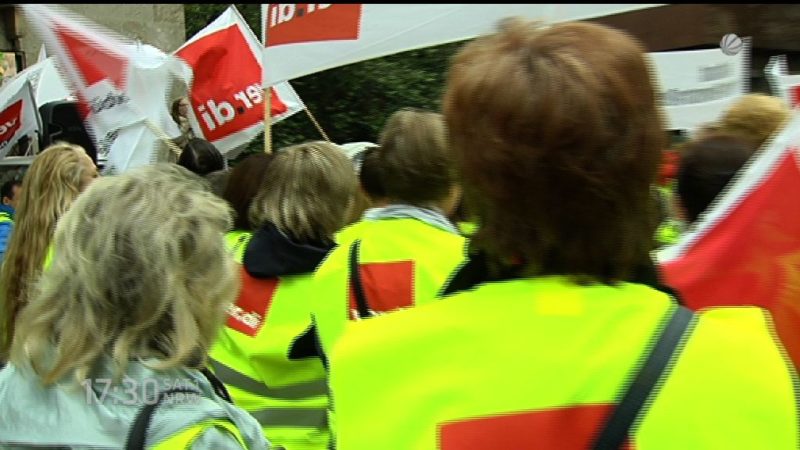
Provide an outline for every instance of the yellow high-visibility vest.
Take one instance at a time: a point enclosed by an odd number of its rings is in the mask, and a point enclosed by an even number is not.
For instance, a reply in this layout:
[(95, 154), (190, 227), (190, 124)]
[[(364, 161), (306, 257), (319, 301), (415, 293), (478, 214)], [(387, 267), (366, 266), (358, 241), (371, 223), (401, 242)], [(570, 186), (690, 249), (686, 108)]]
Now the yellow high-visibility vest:
[(225, 241), (226, 247), (235, 257), (236, 261), (242, 264), (245, 250), (253, 235), (253, 231), (235, 230), (225, 234)]
[[(649, 350), (675, 305), (667, 295), (640, 284), (578, 286), (561, 276), (487, 283), (427, 305), (351, 324), (331, 351), (329, 380), (336, 417), (335, 438), (338, 448), (350, 450), (375, 449), (455, 450), (487, 448), (587, 449)], [(729, 307), (697, 313), (687, 339), (631, 432), (633, 448), (638, 450), (685, 449), (800, 449), (795, 372), (769, 330), (769, 315), (759, 308)]]
[(462, 236), (433, 226), (419, 220), (407, 218), (393, 218), (358, 222), (346, 235), (337, 236), (338, 247), (332, 251), (320, 266), (314, 276), (313, 309), (315, 325), (324, 353), (331, 347), (349, 321), (359, 318), (350, 291), (348, 265), (351, 245), (355, 239), (360, 240), (359, 259), (361, 276), (371, 311), (379, 314), (409, 307), (432, 300), (457, 268), (465, 259), (466, 249), (466, 239)]
[(289, 360), (289, 351), (295, 339), (307, 329), (311, 322), (309, 286), (312, 274), (266, 279), (258, 279), (251, 276), (241, 267), (243, 283), (239, 297), (229, 310), (226, 326), (220, 333), (210, 352), (210, 367), (227, 388), (235, 404), (250, 413), (262, 426), (265, 435), (272, 445), (290, 450), (327, 450), (330, 437), (327, 420), (328, 399), (324, 368), (319, 358)]
[(223, 419), (212, 419), (189, 427), (179, 432), (151, 447), (154, 450), (162, 450), (191, 449), (194, 442), (201, 434), (211, 427), (216, 427), (226, 431), (237, 440), (243, 449), (249, 449), (237, 427), (231, 421)]

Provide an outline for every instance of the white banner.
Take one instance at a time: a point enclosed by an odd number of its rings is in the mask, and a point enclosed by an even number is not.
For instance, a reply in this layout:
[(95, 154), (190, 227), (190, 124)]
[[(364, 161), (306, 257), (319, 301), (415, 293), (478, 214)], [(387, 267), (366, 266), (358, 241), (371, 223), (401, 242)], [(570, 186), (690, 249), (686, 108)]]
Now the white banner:
[(265, 69), (264, 85), (269, 86), (309, 74), (348, 64), (410, 50), (472, 38), (492, 31), (501, 19), (512, 16), (519, 16), (553, 23), (598, 17), (657, 6), (656, 4), (593, 4), (573, 5), (540, 4), (297, 4), (262, 4), (262, 24), (266, 39), (263, 60), (274, 62)]
[[(113, 171), (121, 171), (154, 161), (164, 140), (179, 136), (180, 131), (170, 115), (166, 104), (174, 80), (186, 80), (188, 69), (180, 59), (167, 55), (152, 46), (132, 42), (71, 12), (55, 7), (23, 3), (22, 8), (29, 23), (40, 36), (54, 56), (61, 73), (77, 94), (87, 128), (96, 143), (99, 158), (107, 157), (107, 168)], [(136, 136), (138, 140), (118, 138)]]
[[(193, 70), (193, 79), (189, 94), (191, 106), (189, 119), (196, 134), (211, 142), (224, 154), (248, 143), (264, 130), (264, 113), (262, 79), (261, 47), (253, 32), (235, 8), (231, 6), (215, 20), (185, 43), (174, 55), (183, 59)], [(302, 110), (305, 106), (288, 82), (274, 86), (271, 97), (272, 123), (276, 123)]]
[(67, 100), (71, 93), (69, 89), (56, 68), (53, 58), (48, 58), (27, 68), (16, 76), (19, 78), (25, 78), (30, 82), (34, 95), (37, 107), (49, 102)]
[(0, 158), (5, 157), (8, 152), (23, 136), (37, 132), (40, 128), (40, 120), (33, 99), (30, 83), (25, 78), (17, 78), (4, 85), (0, 91)]
[(674, 130), (683, 129), (691, 131), (706, 123), (714, 121), (738, 98), (749, 91), (749, 40), (746, 39), (743, 48), (738, 54), (729, 56), (718, 49), (650, 53), (666, 116), (666, 128)]

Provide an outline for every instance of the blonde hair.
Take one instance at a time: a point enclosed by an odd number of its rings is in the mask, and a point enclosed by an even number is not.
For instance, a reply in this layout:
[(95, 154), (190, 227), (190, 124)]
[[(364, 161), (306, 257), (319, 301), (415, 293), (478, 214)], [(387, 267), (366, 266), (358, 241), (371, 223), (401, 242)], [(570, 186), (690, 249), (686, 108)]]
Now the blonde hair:
[(15, 317), (27, 301), (28, 289), (42, 270), (43, 264), (57, 221), (67, 211), (83, 189), (83, 181), (86, 170), (85, 160), (89, 158), (84, 149), (76, 145), (64, 143), (56, 143), (46, 149), (36, 157), (27, 171), (23, 179), (15, 221), (14, 231), (11, 237), (0, 274), (0, 308), (2, 332), (0, 336), (0, 360), (5, 357), (10, 347), (13, 334)]
[(712, 124), (704, 129), (701, 136), (713, 131), (737, 135), (749, 141), (757, 147), (762, 145), (787, 122), (791, 114), (791, 110), (777, 97), (756, 93), (745, 95), (731, 105), (716, 124)]
[(222, 322), (225, 309), (237, 296), (238, 280), (233, 259), (225, 249), (223, 235), (231, 226), (231, 211), (225, 202), (211, 193), (203, 180), (178, 166), (165, 163), (141, 168), (96, 181), (61, 219), (54, 237), (56, 259), (40, 280), (28, 306), (22, 310), (12, 347), (11, 361), (18, 365), (28, 362), (47, 385), (71, 374), (76, 382), (84, 379), (103, 356), (113, 357), (115, 377), (124, 374), (130, 358), (154, 358), (150, 365), (156, 369), (200, 365)]
[(268, 222), (272, 223), (282, 232), (302, 242), (314, 241), (327, 243), (333, 241), (333, 235), (342, 226), (356, 187), (356, 177), (353, 165), (343, 152), (334, 145), (323, 141), (317, 141), (288, 147), (276, 153), (265, 174), (265, 182), (250, 207), (249, 214), (251, 223), (256, 229)]

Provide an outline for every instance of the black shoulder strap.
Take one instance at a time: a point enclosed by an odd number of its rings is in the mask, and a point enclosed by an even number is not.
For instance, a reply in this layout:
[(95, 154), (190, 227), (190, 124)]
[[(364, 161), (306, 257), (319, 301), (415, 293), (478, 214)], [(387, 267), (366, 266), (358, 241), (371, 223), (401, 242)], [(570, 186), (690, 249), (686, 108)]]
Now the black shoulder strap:
[(198, 390), (183, 388), (176, 388), (160, 392), (154, 403), (146, 405), (140, 410), (135, 419), (127, 437), (125, 450), (144, 450), (147, 431), (153, 414), (156, 408), (166, 397), (176, 393), (199, 394)]
[(693, 313), (685, 307), (678, 305), (644, 364), (638, 372), (621, 400), (612, 413), (592, 447), (595, 450), (616, 450), (620, 449), (628, 435), (633, 424), (674, 355), (680, 352), (679, 346), (693, 318)]
[(199, 370), (205, 377), (209, 382), (217, 395), (229, 403), (233, 403), (233, 402), (225, 386), (207, 367), (204, 367)]
[(355, 240), (350, 247), (348, 262), (351, 286), (352, 286), (358, 312), (360, 318), (367, 318), (372, 316), (363, 286), (359, 268), (359, 258), (360, 240)]

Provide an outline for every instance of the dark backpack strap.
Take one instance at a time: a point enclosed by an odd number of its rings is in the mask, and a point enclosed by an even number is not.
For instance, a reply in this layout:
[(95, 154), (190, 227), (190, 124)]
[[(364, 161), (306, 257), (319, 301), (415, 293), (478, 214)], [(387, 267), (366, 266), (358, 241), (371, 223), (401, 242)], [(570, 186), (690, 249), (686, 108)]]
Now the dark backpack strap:
[(144, 450), (147, 432), (153, 414), (157, 406), (168, 396), (178, 393), (186, 393), (199, 395), (199, 391), (193, 389), (181, 387), (159, 392), (155, 402), (151, 404), (147, 404), (140, 410), (135, 419), (127, 437), (125, 450)]
[(206, 367), (204, 367), (199, 370), (205, 377), (209, 382), (218, 396), (225, 400), (229, 403), (233, 403), (232, 399), (223, 383)]
[(674, 355), (680, 352), (679, 346), (693, 318), (693, 312), (682, 306), (678, 305), (644, 364), (635, 376), (622, 399), (615, 408), (592, 447), (595, 450), (619, 450), (628, 436), (631, 428)]
[(364, 290), (359, 267), (359, 260), (360, 240), (355, 240), (350, 247), (348, 263), (349, 267), (350, 281), (354, 294), (357, 310), (360, 318), (368, 318), (373, 316), (369, 308), (369, 304)]

